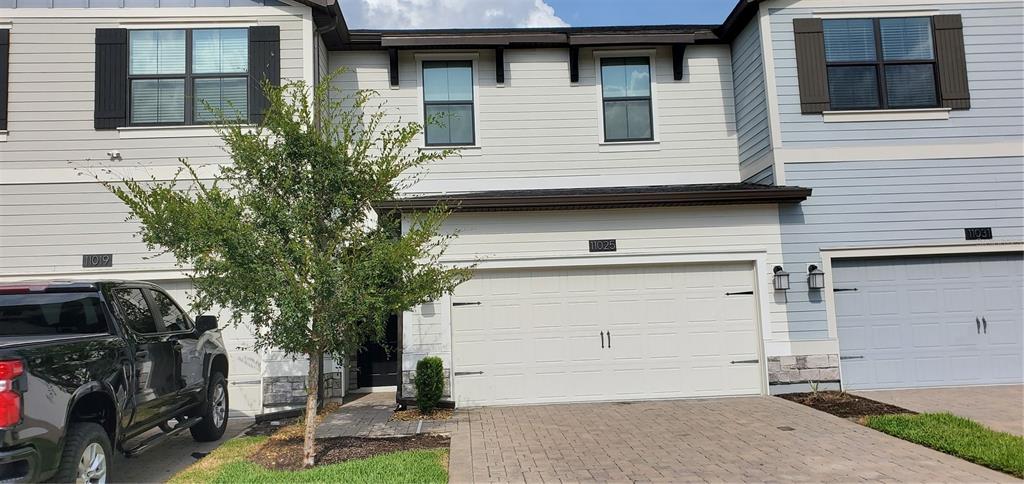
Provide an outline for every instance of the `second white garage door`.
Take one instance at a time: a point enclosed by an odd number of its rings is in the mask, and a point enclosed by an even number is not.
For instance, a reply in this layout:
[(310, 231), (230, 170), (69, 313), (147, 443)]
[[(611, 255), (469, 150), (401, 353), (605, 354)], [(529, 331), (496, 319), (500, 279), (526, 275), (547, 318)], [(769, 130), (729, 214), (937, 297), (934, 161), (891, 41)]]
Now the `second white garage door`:
[(452, 296), (453, 392), (457, 404), (465, 406), (758, 394), (761, 389), (753, 263), (749, 263), (479, 271), (472, 280), (460, 286)]
[[(261, 356), (250, 348), (254, 341), (251, 331), (246, 327), (233, 327), (227, 323), (227, 316), (225, 312), (220, 322), (221, 334), (228, 352), (229, 368), (228, 382), (230, 411), (235, 415), (255, 415), (261, 413)], [(192, 284), (186, 280), (175, 280), (171, 281), (151, 281), (160, 286), (172, 296), (183, 307), (189, 307)], [(194, 318), (198, 315), (189, 308), (190, 315)], [(218, 314), (214, 311), (209, 314)]]

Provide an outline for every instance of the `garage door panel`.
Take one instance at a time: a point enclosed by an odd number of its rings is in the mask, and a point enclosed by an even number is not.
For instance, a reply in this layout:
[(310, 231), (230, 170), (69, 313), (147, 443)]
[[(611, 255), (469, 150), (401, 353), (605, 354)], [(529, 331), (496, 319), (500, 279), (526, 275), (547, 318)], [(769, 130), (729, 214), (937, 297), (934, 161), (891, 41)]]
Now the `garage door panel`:
[[(1012, 383), (1021, 381), (1020, 371), (1003, 371), (1004, 365), (995, 361), (1019, 362), (1023, 346), (1021, 288), (1021, 254), (991, 254), (905, 258), (835, 260), (833, 264), (835, 287), (855, 288), (859, 291), (836, 293), (835, 300), (841, 355), (862, 356), (863, 360), (842, 359), (842, 375), (845, 388), (889, 388), (970, 384)], [(983, 316), (988, 324), (988, 334), (977, 324)]]
[[(453, 307), (452, 323), (454, 372), (483, 371), (482, 378), (496, 374), (503, 381), (520, 378), (511, 389), (495, 390), (493, 380), (485, 386), (478, 375), (456, 377), (452, 390), (459, 405), (472, 405), (655, 398), (760, 393), (761, 377), (758, 365), (747, 368), (729, 367), (729, 358), (757, 359), (756, 305), (753, 296), (727, 299), (722, 281), (731, 281), (739, 292), (753, 289), (753, 272), (751, 264), (701, 265), (566, 268), (562, 269), (481, 271), (476, 275), (472, 298), (457, 288), (454, 301), (480, 301), (480, 306)], [(484, 322), (485, 335), (472, 331), (474, 320), (482, 317), (494, 321), (517, 321), (507, 327), (519, 326), (514, 347), (501, 347), (507, 332), (495, 330), (493, 323)], [(508, 286), (519, 286), (519, 295), (509, 294)], [(497, 311), (515, 314), (494, 315)]]

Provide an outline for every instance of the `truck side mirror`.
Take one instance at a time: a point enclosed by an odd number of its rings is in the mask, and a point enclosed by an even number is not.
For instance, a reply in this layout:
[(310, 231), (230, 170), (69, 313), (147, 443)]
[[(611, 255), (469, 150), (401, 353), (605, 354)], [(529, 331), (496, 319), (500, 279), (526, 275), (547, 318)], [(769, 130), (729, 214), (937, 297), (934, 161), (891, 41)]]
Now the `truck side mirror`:
[(208, 331), (217, 329), (218, 325), (218, 320), (216, 316), (210, 315), (200, 315), (196, 320), (196, 326), (200, 334), (204, 333)]

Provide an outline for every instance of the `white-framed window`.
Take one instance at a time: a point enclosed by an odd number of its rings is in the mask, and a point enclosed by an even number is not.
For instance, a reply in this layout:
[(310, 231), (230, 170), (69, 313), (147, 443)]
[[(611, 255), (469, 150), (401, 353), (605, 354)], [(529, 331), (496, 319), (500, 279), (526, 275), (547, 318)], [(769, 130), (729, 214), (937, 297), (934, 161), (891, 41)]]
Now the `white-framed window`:
[(219, 110), (226, 116), (245, 120), (248, 116), (248, 28), (198, 28), (194, 29), (139, 29), (129, 31), (129, 66), (128, 73), (129, 125), (134, 126), (153, 126), (207, 124), (217, 120)]
[(471, 146), (475, 144), (474, 73), (472, 60), (425, 60), (421, 63), (423, 86), (423, 102), (425, 137), (425, 146)]
[(619, 143), (657, 143), (657, 107), (655, 75), (655, 50), (630, 51), (594, 51), (595, 71), (600, 107), (600, 138), (602, 143), (612, 144)]

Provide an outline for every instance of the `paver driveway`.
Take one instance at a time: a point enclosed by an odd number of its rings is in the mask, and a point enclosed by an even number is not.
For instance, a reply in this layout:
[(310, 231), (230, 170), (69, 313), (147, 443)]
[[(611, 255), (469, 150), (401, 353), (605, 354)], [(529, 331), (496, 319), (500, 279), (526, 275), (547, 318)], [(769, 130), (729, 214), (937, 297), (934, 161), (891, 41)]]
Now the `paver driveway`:
[(450, 468), (452, 483), (473, 482), (705, 481), (849, 481), (872, 480), (977, 482), (982, 481), (1014, 481), (1011, 477), (926, 448), (879, 433), (868, 428), (773, 396), (722, 399), (504, 407), (491, 407), (462, 410), (457, 428), (453, 434)]
[(948, 412), (975, 420), (995, 430), (1024, 435), (1024, 385), (1002, 385), (1000, 386), (972, 386), (964, 387), (858, 391), (856, 393), (867, 398), (887, 403), (918, 412)]

